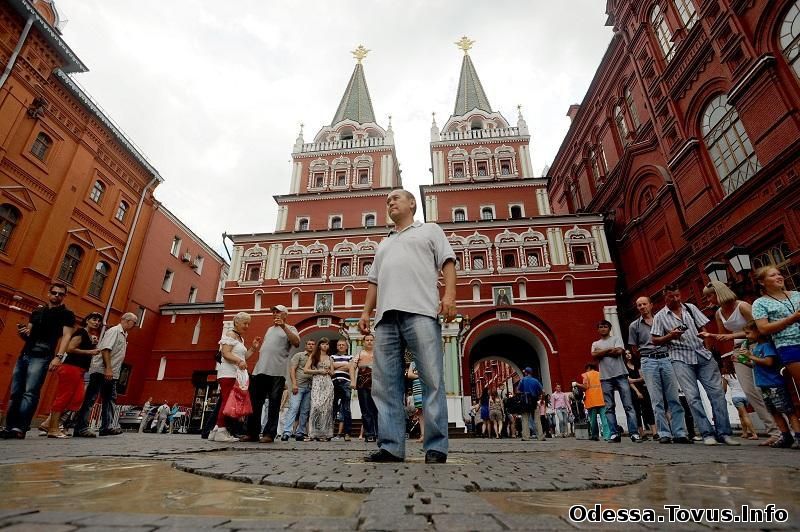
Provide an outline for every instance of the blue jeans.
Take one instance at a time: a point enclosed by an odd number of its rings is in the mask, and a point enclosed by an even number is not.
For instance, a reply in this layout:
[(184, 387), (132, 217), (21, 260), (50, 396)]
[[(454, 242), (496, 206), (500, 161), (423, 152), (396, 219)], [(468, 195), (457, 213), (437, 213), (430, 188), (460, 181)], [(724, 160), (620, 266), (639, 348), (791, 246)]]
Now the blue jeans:
[(352, 428), (351, 401), (351, 388), (349, 380), (333, 380), (334, 392), (333, 415), (335, 421), (341, 413), (341, 419), (344, 424), (344, 434), (350, 436)]
[[(641, 357), (641, 373), (650, 395), (651, 403), (655, 416), (659, 437), (687, 437), (687, 430), (684, 410), (680, 402), (678, 381), (672, 363), (668, 357), (659, 359)], [(665, 408), (665, 400), (670, 413), (670, 419), (668, 424)]]
[[(716, 436), (732, 435), (726, 400), (722, 385), (722, 378), (716, 361), (712, 358), (708, 359), (698, 356), (696, 364), (688, 364), (673, 359), (672, 364), (681, 389), (685, 395), (695, 421), (703, 437), (714, 436), (716, 427)], [(698, 386), (698, 380), (705, 390), (711, 406), (715, 427), (712, 426), (706, 415)]]
[(614, 391), (618, 391), (620, 395), (627, 419), (627, 426), (629, 435), (638, 434), (638, 428), (635, 411), (633, 405), (630, 388), (627, 375), (620, 375), (607, 379), (601, 379), (601, 385), (603, 393), (607, 419), (613, 435), (618, 433), (617, 426), (615, 398)]
[(283, 435), (291, 435), (293, 431), (292, 428), (295, 419), (298, 419), (297, 431), (293, 434), (297, 436), (304, 436), (306, 433), (306, 425), (309, 417), (310, 407), (310, 396), (311, 388), (310, 387), (298, 387), (298, 393), (289, 395), (289, 403), (283, 430)]
[(362, 415), (362, 421), (364, 425), (364, 434), (365, 438), (369, 438), (376, 437), (377, 433), (377, 427), (378, 411), (372, 396), (371, 389), (367, 388), (359, 388), (357, 391), (359, 403)]
[(23, 353), (19, 357), (13, 370), (9, 403), (6, 421), (6, 430), (17, 429), (24, 433), (30, 429), (30, 424), (38, 405), (40, 392), (46, 377), (51, 357), (36, 357)]
[(78, 433), (88, 429), (89, 419), (93, 407), (99, 394), (101, 396), (102, 410), (100, 430), (105, 431), (112, 429), (115, 409), (116, 389), (116, 379), (106, 380), (103, 373), (91, 373), (89, 376), (89, 382), (86, 389), (83, 403), (76, 417), (76, 424), (73, 432)]
[(375, 350), (372, 395), (378, 410), (378, 446), (398, 457), (405, 458), (405, 418), (404, 395), (405, 375), (404, 358), (406, 347), (414, 354), (417, 371), (423, 387), (423, 406), (425, 429), (424, 449), (448, 453), (448, 420), (443, 371), (443, 357), (441, 326), (436, 318), (400, 311), (390, 311), (385, 313), (375, 330)]

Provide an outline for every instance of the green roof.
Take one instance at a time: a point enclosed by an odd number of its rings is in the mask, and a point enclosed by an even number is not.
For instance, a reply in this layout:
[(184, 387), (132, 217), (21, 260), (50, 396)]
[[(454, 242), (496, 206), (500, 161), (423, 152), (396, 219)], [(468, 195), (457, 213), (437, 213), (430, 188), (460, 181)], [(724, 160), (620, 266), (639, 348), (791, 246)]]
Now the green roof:
[(491, 106), (485, 93), (469, 55), (465, 54), (463, 59), (454, 113), (454, 116), (460, 116), (465, 114), (473, 109), (477, 108), (492, 113)]
[(344, 120), (349, 119), (361, 124), (375, 121), (374, 113), (364, 74), (363, 64), (357, 63), (335, 115), (331, 125), (334, 125)]

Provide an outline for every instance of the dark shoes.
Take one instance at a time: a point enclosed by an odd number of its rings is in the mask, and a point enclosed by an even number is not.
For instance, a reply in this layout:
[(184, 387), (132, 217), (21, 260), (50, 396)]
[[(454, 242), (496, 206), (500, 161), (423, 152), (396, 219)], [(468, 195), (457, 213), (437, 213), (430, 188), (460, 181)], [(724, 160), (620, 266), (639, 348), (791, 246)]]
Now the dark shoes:
[(306, 441), (306, 437), (303, 435), (299, 435), (295, 437), (295, 439), (296, 441), (301, 442)]
[(376, 442), (376, 437), (372, 436), (369, 436), (365, 438), (365, 442), (369, 443), (374, 442)]
[(694, 444), (693, 440), (689, 439), (690, 438), (683, 436), (685, 437), (678, 437), (673, 440), (675, 444)]
[(618, 433), (614, 434), (612, 434), (608, 441), (612, 443), (620, 443), (621, 441), (621, 435)]
[(73, 437), (93, 438), (97, 437), (97, 434), (93, 432), (88, 429), (83, 429), (85, 430), (75, 431), (73, 433)]
[(432, 450), (427, 450), (425, 457), (425, 464), (442, 464), (446, 463), (447, 459), (447, 454), (438, 451)]
[(123, 430), (122, 430), (118, 428), (112, 428), (114, 429), (100, 430), (99, 432), (99, 436), (112, 436), (119, 435), (123, 434)]
[[(658, 442), (662, 444), (671, 444), (673, 439), (667, 436), (664, 436), (659, 438)], [(678, 438), (676, 438), (676, 443), (678, 443)]]
[(7, 429), (0, 432), (0, 439), (25, 439), (26, 433), (20, 430)]
[(283, 434), (281, 438), (282, 443), (283, 442), (287, 442), (289, 439), (289, 434)]
[(272, 436), (268, 435), (264, 435), (260, 437), (259, 442), (262, 443), (272, 443), (274, 442), (274, 438)]
[(238, 438), (239, 443), (240, 442), (254, 442), (258, 441), (258, 437), (249, 435), (250, 434), (246, 434)]
[[(364, 461), (374, 463), (394, 463), (403, 462), (405, 459), (398, 457), (383, 449), (378, 450), (373, 452), (366, 456), (365, 455)], [(427, 461), (427, 454), (426, 456), (426, 463)], [(446, 454), (445, 457), (446, 460)]]

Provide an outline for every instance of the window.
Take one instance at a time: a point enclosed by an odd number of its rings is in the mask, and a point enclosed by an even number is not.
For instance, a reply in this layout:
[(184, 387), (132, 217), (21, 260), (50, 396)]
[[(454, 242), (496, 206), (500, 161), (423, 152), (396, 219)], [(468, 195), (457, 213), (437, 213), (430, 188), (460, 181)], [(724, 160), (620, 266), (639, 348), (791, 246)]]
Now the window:
[(725, 195), (730, 194), (750, 178), (760, 169), (760, 165), (748, 136), (739, 118), (735, 108), (727, 104), (727, 98), (724, 94), (716, 97), (709, 103), (704, 112), (702, 122), (702, 127), (705, 143), (722, 185)]
[(761, 253), (754, 254), (752, 261), (754, 270), (766, 266), (773, 266), (779, 269), (784, 277), (786, 290), (797, 291), (800, 287), (800, 267), (793, 264), (790, 258), (791, 254), (790, 248), (786, 242), (782, 241), (772, 246)]
[(337, 171), (335, 177), (336, 186), (339, 187), (346, 187), (347, 185), (347, 179), (346, 172), (342, 171)]
[(193, 303), (196, 302), (197, 294), (198, 290), (195, 286), (191, 286), (189, 290), (188, 301), (189, 303)]
[(602, 143), (598, 143), (597, 147), (600, 157), (601, 168), (600, 169), (602, 175), (605, 175), (608, 170), (608, 164), (604, 148)]
[(173, 240), (170, 253), (174, 256), (177, 257), (179, 256), (181, 243), (182, 243), (182, 239), (180, 237), (176, 236), (173, 239)]
[(465, 177), (464, 168), (464, 164), (462, 163), (454, 163), (453, 166), (453, 177), (456, 178), (461, 178)]
[(482, 270), (486, 268), (486, 262), (485, 255), (481, 254), (479, 255), (473, 256), (472, 261), (472, 270)]
[(627, 144), (629, 132), (626, 124), (623, 112), (621, 106), (617, 105), (614, 109), (614, 115), (620, 140), (623, 145)]
[(193, 268), (198, 275), (202, 274), (202, 271), (204, 263), (204, 257), (200, 255), (197, 255), (193, 262), (191, 267)]
[(297, 229), (299, 231), (308, 231), (309, 229), (309, 220), (306, 218), (302, 218), (298, 220)]
[(2, 204), (0, 207), (0, 252), (5, 251), (11, 238), (13, 233), (16, 228), (21, 217), (20, 211), (15, 207), (9, 204)]
[(371, 261), (367, 261), (362, 264), (362, 274), (363, 276), (367, 276), (371, 270), (372, 266), (372, 262)]
[(170, 292), (174, 278), (174, 272), (168, 269), (165, 272), (162, 282), (162, 290), (167, 291), (165, 292)]
[(792, 6), (788, 11), (781, 25), (780, 34), (780, 44), (782, 52), (790, 66), (798, 77), (800, 77), (800, 0), (796, 0)]
[(488, 163), (485, 161), (480, 161), (476, 163), (477, 176), (481, 177), (485, 177), (489, 175), (488, 167)]
[(342, 221), (341, 217), (337, 216), (335, 216), (331, 218), (330, 227), (332, 230), (342, 229)]
[(52, 145), (52, 140), (49, 136), (42, 132), (40, 132), (37, 136), (32, 146), (30, 151), (34, 156), (43, 161), (44, 161)]
[(522, 207), (518, 205), (512, 205), (510, 209), (510, 215), (512, 219), (520, 219), (523, 217), (522, 212)]
[(454, 218), (453, 218), (455, 222), (461, 222), (466, 221), (466, 217), (465, 210), (463, 209), (456, 209), (454, 212)]
[(300, 265), (298, 264), (291, 264), (289, 267), (289, 271), (288, 278), (291, 279), (299, 279), (300, 277)]
[(106, 263), (101, 261), (97, 263), (89, 288), (88, 294), (99, 299), (101, 297), (102, 291), (107, 278), (110, 272), (110, 266)]
[(481, 219), (483, 220), (490, 221), (494, 219), (494, 215), (493, 208), (489, 207), (483, 207), (481, 210)]
[(341, 277), (349, 277), (351, 274), (351, 263), (349, 262), (344, 262), (340, 264), (339, 275)]
[(322, 264), (319, 262), (314, 262), (309, 264), (309, 278), (322, 278)]
[(118, 207), (115, 217), (119, 222), (124, 222), (126, 214), (129, 208), (129, 206), (125, 201), (121, 201)]
[(691, 29), (697, 21), (697, 17), (695, 7), (692, 0), (674, 0), (676, 9), (684, 25), (687, 30)]
[(589, 150), (589, 156), (592, 173), (595, 182), (598, 186), (601, 182), (601, 176), (597, 154), (593, 148)]
[(586, 246), (577, 246), (572, 248), (573, 257), (573, 261), (575, 265), (591, 265), (589, 250)]
[(527, 267), (531, 268), (538, 267), (543, 265), (542, 252), (538, 250), (532, 249), (527, 249), (526, 252), (526, 263)]
[(73, 283), (75, 275), (83, 255), (83, 250), (78, 246), (72, 243), (68, 248), (63, 259), (58, 276), (58, 278), (69, 284)]
[(97, 180), (94, 183), (94, 184), (90, 193), (90, 198), (94, 203), (100, 204), (105, 191), (105, 185), (101, 181)]
[(246, 267), (245, 281), (260, 281), (261, 264), (248, 264)]
[(315, 173), (313, 177), (313, 186), (316, 188), (323, 188), (324, 186), (324, 174), (322, 173)]
[(375, 226), (375, 215), (371, 214), (367, 214), (364, 218), (364, 223), (365, 227), (371, 227)]
[(500, 175), (507, 176), (511, 174), (511, 161), (506, 159), (502, 159), (504, 160), (500, 160)]
[(664, 58), (668, 63), (674, 55), (674, 50), (672, 34), (666, 21), (664, 14), (657, 4), (651, 12), (650, 20), (653, 31)]
[(640, 119), (637, 112), (631, 89), (626, 87), (624, 95), (626, 106), (632, 122), (634, 131), (638, 129), (640, 125)]
[(503, 264), (503, 268), (516, 268), (516, 258), (515, 254), (511, 253), (504, 253), (502, 257)]
[(365, 185), (369, 184), (369, 173), (367, 169), (360, 169), (358, 172), (358, 183), (361, 185)]

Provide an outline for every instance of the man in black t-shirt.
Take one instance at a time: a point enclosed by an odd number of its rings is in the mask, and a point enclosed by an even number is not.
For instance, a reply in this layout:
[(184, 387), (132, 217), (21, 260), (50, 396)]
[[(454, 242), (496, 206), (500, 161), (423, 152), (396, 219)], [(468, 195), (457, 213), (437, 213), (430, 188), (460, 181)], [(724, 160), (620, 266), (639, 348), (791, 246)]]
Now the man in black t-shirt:
[(74, 329), (75, 315), (62, 304), (67, 291), (65, 284), (54, 283), (49, 288), (48, 303), (34, 310), (31, 315), (27, 324), (17, 324), (19, 335), (26, 341), (13, 371), (9, 403), (4, 431), (0, 432), (0, 438), (7, 439), (12, 438), (23, 439), (30, 426), (31, 421), (38, 405), (40, 391), (55, 352), (59, 359), (63, 358)]

